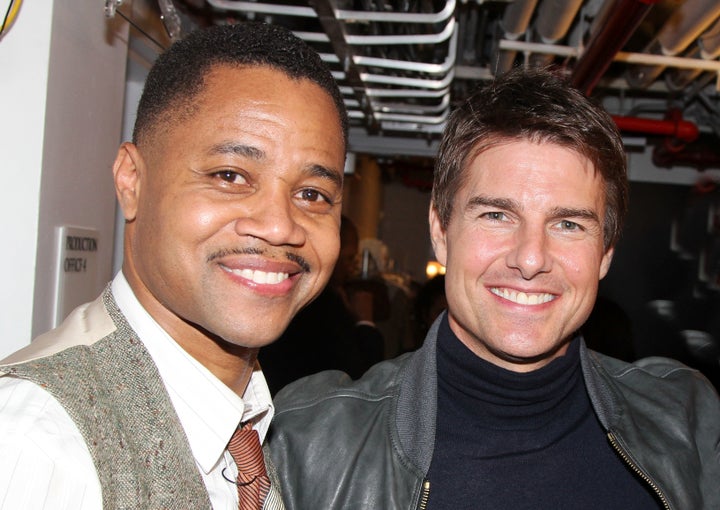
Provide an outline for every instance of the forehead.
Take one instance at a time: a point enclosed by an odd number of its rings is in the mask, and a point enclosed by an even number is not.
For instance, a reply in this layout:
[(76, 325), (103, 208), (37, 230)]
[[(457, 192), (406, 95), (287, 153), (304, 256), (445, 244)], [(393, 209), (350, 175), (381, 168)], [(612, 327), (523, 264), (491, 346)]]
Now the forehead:
[(262, 104), (273, 104), (278, 103), (293, 104), (296, 108), (314, 110), (321, 109), (326, 113), (336, 117), (339, 126), (339, 116), (334, 102), (329, 93), (319, 85), (307, 78), (293, 78), (280, 70), (269, 66), (257, 65), (229, 66), (224, 64), (212, 66), (203, 79), (203, 87), (194, 101), (211, 108), (215, 106), (222, 109), (227, 104), (249, 103)]
[(512, 196), (524, 196), (531, 198), (536, 195), (551, 196), (568, 200), (596, 198), (603, 202), (604, 183), (601, 176), (589, 159), (576, 151), (554, 143), (523, 140), (514, 140), (492, 145), (476, 154), (467, 163), (464, 172), (463, 190), (470, 195), (491, 191)]
[(188, 138), (192, 143), (199, 143), (204, 139), (239, 136), (275, 139), (278, 144), (277, 130), (281, 129), (284, 134), (296, 136), (292, 141), (307, 144), (311, 137), (320, 151), (340, 152), (344, 158), (345, 146), (339, 113), (330, 94), (311, 80), (291, 78), (281, 71), (268, 66), (231, 66), (222, 64), (214, 66), (206, 73), (201, 89), (197, 94), (177, 101), (157, 124), (153, 144), (155, 150), (176, 142), (178, 137)]

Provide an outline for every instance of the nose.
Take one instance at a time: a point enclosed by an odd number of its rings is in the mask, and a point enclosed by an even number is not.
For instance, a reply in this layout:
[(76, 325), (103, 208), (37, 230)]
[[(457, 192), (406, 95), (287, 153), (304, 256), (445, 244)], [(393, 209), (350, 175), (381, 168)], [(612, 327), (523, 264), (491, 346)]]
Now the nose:
[(518, 270), (524, 279), (529, 280), (539, 274), (549, 272), (551, 267), (551, 256), (548, 250), (548, 244), (549, 242), (546, 231), (541, 227), (535, 227), (528, 225), (522, 225), (515, 233), (513, 241), (513, 245), (509, 251), (506, 259), (508, 266)]
[(294, 204), (289, 192), (282, 189), (274, 189), (261, 193), (257, 193), (251, 198), (247, 198), (246, 206), (235, 221), (236, 232), (240, 235), (245, 235), (261, 239), (273, 246), (302, 246), (306, 240), (305, 230), (299, 221), (302, 213)]

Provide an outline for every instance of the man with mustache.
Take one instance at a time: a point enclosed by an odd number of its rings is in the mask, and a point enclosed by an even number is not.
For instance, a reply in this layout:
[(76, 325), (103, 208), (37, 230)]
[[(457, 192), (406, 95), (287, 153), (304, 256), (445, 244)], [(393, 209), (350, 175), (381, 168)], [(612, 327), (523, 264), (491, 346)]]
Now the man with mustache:
[(9, 509), (212, 508), (283, 508), (272, 466), (241, 480), (237, 468), (251, 459), (233, 451), (237, 429), (256, 446), (263, 441), (274, 412), (267, 385), (256, 359), (258, 350), (278, 338), (294, 315), (319, 294), (329, 278), (338, 253), (340, 216), (347, 123), (342, 97), (331, 75), (316, 53), (289, 31), (271, 25), (247, 23), (194, 31), (161, 55), (149, 73), (138, 110), (132, 143), (122, 143), (113, 166), (115, 189), (125, 218), (124, 259), (122, 270), (96, 301), (77, 308), (62, 325), (2, 362), (0, 382), (0, 507)]

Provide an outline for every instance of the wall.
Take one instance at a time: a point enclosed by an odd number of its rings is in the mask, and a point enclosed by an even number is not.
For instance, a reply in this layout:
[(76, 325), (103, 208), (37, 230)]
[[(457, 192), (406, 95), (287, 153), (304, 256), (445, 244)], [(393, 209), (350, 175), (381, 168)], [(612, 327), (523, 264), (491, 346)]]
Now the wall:
[(44, 132), (45, 89), (47, 84), (50, 32), (53, 9), (52, 0), (40, 0), (23, 5), (15, 22), (0, 40), (0, 67), (3, 77), (0, 81), (0, 95), (3, 99), (3, 113), (0, 125), (0, 153), (2, 157), (3, 184), (0, 188), (0, 214), (3, 226), (3, 248), (0, 252), (0, 279), (3, 283), (3, 291), (0, 296), (0, 357), (27, 342), (31, 329), (40, 179), (40, 173)]
[(428, 221), (428, 213), (430, 201), (430, 193), (406, 186), (398, 181), (385, 184), (383, 197), (384, 209), (382, 215), (380, 238), (387, 244), (390, 255), (398, 272), (409, 275), (415, 281), (424, 282), (426, 278), (425, 271), (427, 261), (435, 259), (430, 240)]
[(120, 140), (127, 47), (127, 24), (116, 19), (109, 22), (104, 18), (103, 3), (95, 0), (76, 0), (69, 2), (34, 0), (23, 3), (15, 23), (0, 41), (0, 67), (3, 71), (0, 92), (3, 98), (3, 119), (0, 138), (5, 184), (0, 192), (0, 213), (3, 217), (5, 249), (0, 256), (0, 276), (4, 288), (0, 296), (0, 358), (29, 343), (30, 339), (52, 327), (55, 228), (60, 225), (74, 225), (98, 229), (100, 233), (98, 260), (98, 292), (111, 277), (115, 203), (111, 174), (111, 165)]

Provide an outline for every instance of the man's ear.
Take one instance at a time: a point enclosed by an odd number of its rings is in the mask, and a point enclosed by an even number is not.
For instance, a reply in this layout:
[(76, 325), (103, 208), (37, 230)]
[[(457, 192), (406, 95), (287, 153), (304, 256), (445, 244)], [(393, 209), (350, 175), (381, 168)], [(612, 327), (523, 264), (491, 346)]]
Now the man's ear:
[(429, 220), (431, 240), (435, 256), (438, 262), (444, 266), (446, 266), (447, 258), (447, 254), (446, 233), (442, 226), (434, 205), (432, 202), (429, 209)]
[(606, 275), (609, 271), (614, 253), (614, 248), (609, 248), (603, 256), (600, 266), (600, 270), (599, 279), (602, 280)]
[(113, 167), (113, 174), (117, 198), (122, 209), (124, 217), (126, 221), (134, 221), (137, 211), (141, 180), (139, 174), (143, 163), (137, 147), (133, 143), (126, 142), (121, 145), (118, 151)]

